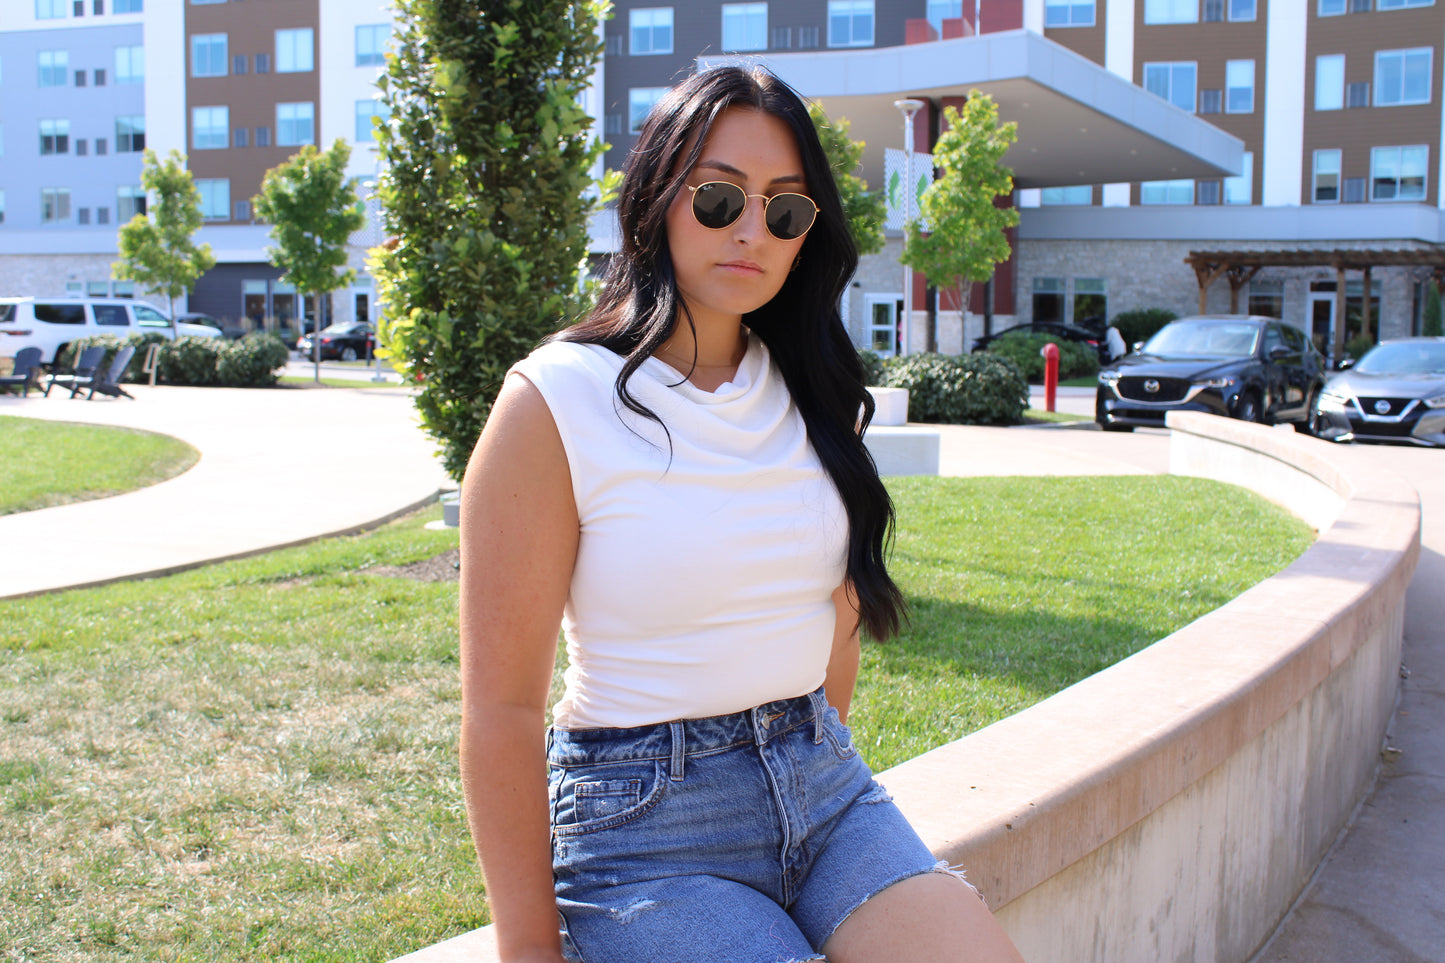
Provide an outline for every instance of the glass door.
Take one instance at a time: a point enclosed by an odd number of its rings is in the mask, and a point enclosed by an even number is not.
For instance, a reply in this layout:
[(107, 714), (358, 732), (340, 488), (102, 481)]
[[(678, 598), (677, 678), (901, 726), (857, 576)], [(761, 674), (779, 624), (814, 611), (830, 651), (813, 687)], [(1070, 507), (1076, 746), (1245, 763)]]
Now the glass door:
[(884, 357), (891, 357), (897, 354), (899, 339), (899, 327), (902, 308), (902, 295), (882, 294), (868, 294), (865, 300), (868, 319), (867, 348)]
[(1310, 315), (1309, 329), (1312, 340), (1320, 353), (1330, 360), (1332, 367), (1335, 359), (1333, 358), (1336, 320), (1336, 296), (1333, 291), (1327, 292), (1311, 291), (1309, 298)]

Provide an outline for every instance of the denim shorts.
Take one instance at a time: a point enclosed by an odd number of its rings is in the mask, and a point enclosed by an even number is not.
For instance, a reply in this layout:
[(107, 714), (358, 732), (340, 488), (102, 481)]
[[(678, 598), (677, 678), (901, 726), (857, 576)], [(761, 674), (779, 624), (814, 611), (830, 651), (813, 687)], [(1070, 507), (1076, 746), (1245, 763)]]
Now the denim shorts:
[(549, 734), (549, 790), (555, 882), (565, 957), (578, 963), (706, 963), (815, 960), (831, 934), (858, 906), (897, 881), (939, 869), (938, 863), (858, 756), (846, 728), (820, 691), (728, 715), (623, 729), (551, 730)]

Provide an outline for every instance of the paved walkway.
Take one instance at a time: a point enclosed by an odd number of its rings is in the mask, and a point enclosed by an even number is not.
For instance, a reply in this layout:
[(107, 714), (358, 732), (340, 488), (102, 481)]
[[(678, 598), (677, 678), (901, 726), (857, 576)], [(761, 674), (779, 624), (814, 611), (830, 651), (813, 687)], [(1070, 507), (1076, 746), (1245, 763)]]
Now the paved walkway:
[[(163, 484), (117, 497), (0, 518), (0, 544), (28, 548), (0, 556), (0, 597), (170, 571), (368, 526), (426, 502), (450, 484), (416, 420), (409, 393), (402, 388), (365, 387), (276, 391), (137, 387), (135, 401), (0, 397), (0, 414), (143, 428), (178, 436), (203, 452), (195, 468)], [(1425, 504), (1424, 550), (1407, 600), (1405, 659), (1412, 673), (1402, 684), (1400, 706), (1390, 732), (1393, 747), (1379, 782), (1257, 963), (1413, 963), (1445, 960), (1445, 594), (1445, 452), (1377, 447), (1370, 452), (1416, 485)], [(942, 426), (941, 469), (951, 475), (1137, 474), (1167, 472), (1167, 432), (1152, 429), (1113, 435), (1075, 426), (1005, 429)], [(1092, 390), (1060, 389), (1059, 411), (1092, 413)]]

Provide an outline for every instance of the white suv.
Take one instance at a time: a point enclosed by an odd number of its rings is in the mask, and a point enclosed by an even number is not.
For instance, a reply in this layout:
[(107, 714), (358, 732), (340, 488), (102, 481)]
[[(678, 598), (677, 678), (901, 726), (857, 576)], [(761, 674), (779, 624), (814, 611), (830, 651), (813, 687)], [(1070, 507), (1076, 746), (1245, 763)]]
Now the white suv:
[[(170, 321), (160, 311), (148, 304), (128, 299), (110, 298), (0, 298), (0, 356), (13, 357), (20, 349), (30, 346), (40, 347), (43, 363), (54, 363), (62, 350), (69, 344), (81, 338), (110, 333), (122, 337), (135, 333), (157, 332), (169, 338), (172, 334)], [(178, 336), (220, 337), (221, 331), (210, 326), (178, 322), (175, 329)]]

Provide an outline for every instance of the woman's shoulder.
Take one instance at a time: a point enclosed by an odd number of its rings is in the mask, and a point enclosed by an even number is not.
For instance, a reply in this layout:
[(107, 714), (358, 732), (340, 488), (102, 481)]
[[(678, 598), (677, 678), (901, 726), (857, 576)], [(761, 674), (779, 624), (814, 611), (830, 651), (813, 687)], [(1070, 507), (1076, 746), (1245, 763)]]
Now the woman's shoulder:
[(535, 382), (541, 381), (550, 383), (559, 379), (565, 382), (586, 379), (605, 378), (608, 385), (614, 381), (623, 363), (622, 358), (603, 345), (561, 340), (553, 340), (540, 345), (511, 369)]

